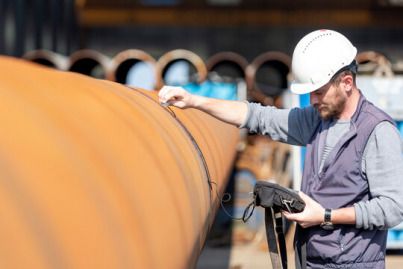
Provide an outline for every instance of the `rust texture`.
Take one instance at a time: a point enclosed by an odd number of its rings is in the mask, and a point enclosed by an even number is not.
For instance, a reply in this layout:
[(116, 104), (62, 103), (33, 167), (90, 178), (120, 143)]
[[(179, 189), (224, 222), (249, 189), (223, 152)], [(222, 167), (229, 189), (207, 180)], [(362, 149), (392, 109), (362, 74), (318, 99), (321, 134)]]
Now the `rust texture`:
[(199, 111), (193, 110), (166, 109), (157, 102), (157, 93), (129, 87), (114, 82), (96, 79), (72, 72), (60, 72), (19, 59), (0, 56), (0, 122), (2, 129), (0, 136), (0, 163), (1, 167), (0, 188), (0, 210), (2, 218), (0, 225), (0, 264), (5, 268), (194, 268), (219, 204), (215, 192), (215, 184), (209, 184), (208, 180), (216, 182), (219, 194), (223, 192), (236, 155), (236, 146), (239, 139), (238, 129), (221, 122)]

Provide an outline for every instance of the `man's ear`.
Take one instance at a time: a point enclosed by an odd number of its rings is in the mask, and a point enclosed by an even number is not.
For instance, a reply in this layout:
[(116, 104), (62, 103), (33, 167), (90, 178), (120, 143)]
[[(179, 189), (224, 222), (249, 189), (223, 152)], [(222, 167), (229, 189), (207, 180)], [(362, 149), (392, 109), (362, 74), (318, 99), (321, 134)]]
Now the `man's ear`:
[(345, 88), (346, 91), (351, 91), (352, 87), (353, 89), (354, 82), (353, 77), (351, 75), (348, 75), (344, 76), (341, 83), (342, 83)]

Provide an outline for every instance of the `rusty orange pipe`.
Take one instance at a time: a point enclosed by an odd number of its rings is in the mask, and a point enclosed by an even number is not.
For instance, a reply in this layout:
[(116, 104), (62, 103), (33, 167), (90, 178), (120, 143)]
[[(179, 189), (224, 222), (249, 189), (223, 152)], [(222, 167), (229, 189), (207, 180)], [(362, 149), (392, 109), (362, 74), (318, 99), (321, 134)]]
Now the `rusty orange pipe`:
[(194, 268), (219, 203), (208, 183), (208, 178), (218, 185), (219, 194), (223, 192), (233, 163), (239, 130), (196, 110), (181, 110), (173, 108), (176, 117), (156, 101), (156, 92), (130, 88), (114, 82), (96, 79), (76, 73), (55, 71), (20, 59), (0, 57), (0, 123), (2, 127), (0, 134), (0, 163), (1, 167), (0, 188), (0, 268), (173, 268)]

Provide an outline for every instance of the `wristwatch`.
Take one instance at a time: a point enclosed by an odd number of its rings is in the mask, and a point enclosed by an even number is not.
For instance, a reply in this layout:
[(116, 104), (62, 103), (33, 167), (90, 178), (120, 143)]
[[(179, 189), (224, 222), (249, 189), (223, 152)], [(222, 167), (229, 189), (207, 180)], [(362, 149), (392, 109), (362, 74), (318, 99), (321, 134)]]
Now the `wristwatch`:
[(332, 209), (327, 208), (325, 209), (324, 220), (320, 225), (323, 229), (328, 230), (332, 230), (334, 227), (332, 222), (331, 221), (331, 215)]

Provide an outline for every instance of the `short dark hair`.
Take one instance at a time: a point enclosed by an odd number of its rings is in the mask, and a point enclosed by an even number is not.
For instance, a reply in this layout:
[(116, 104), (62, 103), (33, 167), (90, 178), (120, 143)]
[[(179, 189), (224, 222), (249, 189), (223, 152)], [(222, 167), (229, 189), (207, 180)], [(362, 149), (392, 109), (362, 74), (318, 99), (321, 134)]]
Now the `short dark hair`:
[(353, 80), (353, 85), (356, 86), (356, 75), (358, 67), (358, 64), (356, 60), (353, 60), (349, 65), (345, 66), (342, 68), (331, 78), (330, 83), (332, 85), (336, 86), (340, 84), (342, 79), (346, 76), (348, 75), (352, 76)]
[(344, 77), (348, 75), (352, 76), (353, 80), (353, 85), (356, 86), (356, 73), (351, 71), (352, 70), (345, 70), (337, 74), (331, 78), (330, 83), (331, 84), (335, 86), (339, 85)]

